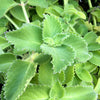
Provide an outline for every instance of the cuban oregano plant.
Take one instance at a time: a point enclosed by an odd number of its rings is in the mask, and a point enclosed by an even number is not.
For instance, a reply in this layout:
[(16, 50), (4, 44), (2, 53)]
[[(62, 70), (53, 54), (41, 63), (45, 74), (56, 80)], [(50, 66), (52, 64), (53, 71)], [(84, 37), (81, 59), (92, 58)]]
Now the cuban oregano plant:
[[(100, 27), (100, 19), (99, 15), (100, 9), (94, 9), (92, 6), (91, 0), (88, 0), (89, 8), (95, 10), (90, 10), (90, 13), (93, 19), (89, 23), (88, 19), (88, 15), (84, 11), (79, 5), (78, 0), (64, 0), (62, 5), (59, 0), (0, 0), (0, 83), (3, 84), (1, 92), (1, 100), (95, 100), (100, 99), (100, 50), (100, 31), (98, 27)], [(93, 20), (93, 25), (92, 23)]]

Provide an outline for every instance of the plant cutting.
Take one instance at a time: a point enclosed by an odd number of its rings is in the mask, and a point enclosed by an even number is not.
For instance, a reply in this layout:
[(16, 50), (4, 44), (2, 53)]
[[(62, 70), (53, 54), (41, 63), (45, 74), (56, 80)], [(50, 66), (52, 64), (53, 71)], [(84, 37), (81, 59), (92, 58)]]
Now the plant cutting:
[(93, 8), (91, 0), (88, 0), (88, 4), (90, 8), (89, 14), (93, 17), (87, 22), (88, 16), (85, 12), (80, 6), (78, 0), (64, 0), (62, 5), (59, 0), (4, 0), (0, 0), (0, 59), (0, 83), (3, 85), (1, 91), (1, 100), (95, 100), (100, 99), (100, 67), (99, 69), (100, 63), (100, 38), (99, 34), (100, 32), (98, 28), (99, 26), (99, 18), (98, 14), (99, 8)]

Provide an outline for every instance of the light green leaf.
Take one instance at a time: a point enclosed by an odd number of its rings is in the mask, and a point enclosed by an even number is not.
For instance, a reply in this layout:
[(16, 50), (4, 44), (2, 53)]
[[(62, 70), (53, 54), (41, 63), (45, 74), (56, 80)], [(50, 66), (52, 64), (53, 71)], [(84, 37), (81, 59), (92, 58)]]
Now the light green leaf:
[(59, 72), (65, 69), (66, 69), (66, 67), (71, 65), (74, 61), (75, 56), (75, 52), (74, 51), (71, 47), (63, 45), (61, 46), (55, 47), (51, 47), (45, 44), (42, 44), (41, 47), (42, 51), (47, 54), (51, 55), (53, 60), (52, 59), (53, 68), (55, 73)]
[(23, 96), (19, 96), (21, 97), (17, 100), (48, 100), (49, 98), (49, 89), (50, 91), (49, 87), (44, 86), (40, 85), (29, 85), (26, 90), (22, 95)]
[(94, 64), (98, 66), (100, 66), (100, 51), (96, 51), (92, 52), (93, 54), (93, 56), (89, 61)]
[(50, 61), (46, 61), (45, 63), (41, 64), (40, 63), (39, 72), (39, 80), (40, 84), (50, 86), (52, 86), (53, 82), (53, 76), (52, 63), (51, 65)]
[(0, 47), (0, 55), (4, 53), (2, 49)]
[(4, 49), (9, 46), (10, 46), (10, 42), (9, 44), (8, 42), (4, 37), (0, 36), (0, 48)]
[(82, 80), (88, 82), (92, 82), (92, 77), (89, 72), (85, 69), (84, 70), (83, 64), (79, 63), (81, 64), (76, 64), (75, 67), (75, 71), (78, 77)]
[(65, 88), (66, 92), (64, 97), (61, 99), (59, 100), (97, 100), (97, 95), (93, 89), (94, 88), (90, 87), (86, 86), (87, 87), (83, 86), (85, 87), (81, 86), (77, 86), (75, 87), (69, 87)]
[(65, 75), (65, 79), (64, 84), (68, 83), (68, 82), (72, 81), (72, 80), (74, 76), (74, 66), (71, 66), (67, 67), (68, 68), (64, 71)]
[(12, 64), (16, 59), (16, 57), (12, 54), (1, 54), (0, 57), (0, 72), (5, 72), (10, 68)]
[(58, 99), (56, 98), (60, 98), (64, 96), (64, 91), (65, 93), (64, 88), (65, 87), (61, 87), (63, 86), (59, 83), (61, 82), (58, 82), (54, 83), (54, 84), (51, 88), (50, 92), (49, 96), (50, 94), (50, 98), (53, 98), (51, 97)]
[[(10, 12), (14, 17), (20, 21), (25, 22), (26, 22), (26, 20), (21, 6), (17, 6), (15, 7), (10, 10)], [(28, 16), (29, 18), (29, 13), (27, 11)]]
[(68, 38), (64, 40), (63, 44), (68, 45), (75, 49), (76, 55), (76, 60), (79, 62), (85, 62), (90, 59), (90, 55), (88, 53), (87, 43), (85, 41), (82, 37), (78, 36), (74, 35), (76, 34), (71, 34)]
[(27, 25), (25, 25), (19, 29), (14, 31), (8, 32), (6, 35), (7, 40), (11, 43), (15, 45), (16, 52), (17, 51), (34, 51), (32, 50), (40, 52), (40, 46), (42, 42), (42, 32), (41, 28), (38, 27), (30, 24)]
[(0, 0), (0, 18), (3, 17), (8, 10), (17, 5), (16, 1), (15, 3), (14, 0)]
[(6, 33), (7, 28), (5, 27), (0, 27), (0, 35), (4, 33), (5, 31)]
[(43, 36), (44, 42), (51, 44), (54, 42), (53, 37), (62, 32), (62, 30), (61, 23), (59, 22), (55, 16), (51, 16), (47, 15), (45, 17), (43, 29)]
[(31, 80), (32, 78), (35, 74), (35, 67), (33, 63), (22, 61), (19, 60), (15, 61), (9, 70), (9, 72), (7, 74), (7, 78), (4, 89), (5, 93), (4, 92), (6, 99), (7, 100), (14, 100), (18, 99), (18, 98), (25, 90), (27, 86)]
[(100, 36), (98, 36), (98, 39), (97, 37), (96, 42), (100, 44)]
[(97, 84), (95, 88), (96, 94), (97, 92), (99, 96), (100, 94), (100, 79), (99, 77)]
[(48, 2), (45, 0), (28, 0), (28, 4), (34, 6), (39, 6), (45, 8), (49, 7), (48, 6)]

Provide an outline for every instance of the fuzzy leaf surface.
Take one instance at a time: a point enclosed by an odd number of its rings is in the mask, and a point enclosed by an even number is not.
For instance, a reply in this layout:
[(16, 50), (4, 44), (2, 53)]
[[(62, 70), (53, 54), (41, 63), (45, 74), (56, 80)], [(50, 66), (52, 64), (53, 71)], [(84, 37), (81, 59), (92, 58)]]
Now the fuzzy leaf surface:
[(51, 47), (45, 44), (42, 44), (41, 47), (42, 51), (47, 54), (51, 55), (53, 59), (52, 61), (53, 67), (55, 73), (59, 72), (65, 69), (66, 69), (66, 67), (71, 65), (74, 61), (75, 56), (75, 52), (74, 51), (71, 47), (63, 45), (61, 46), (55, 47)]
[(68, 38), (64, 40), (63, 44), (68, 45), (75, 49), (76, 55), (76, 60), (79, 62), (86, 62), (89, 58), (90, 60), (90, 55), (88, 54), (88, 50), (87, 45), (85, 41), (82, 37), (74, 35), (75, 34), (71, 34)]
[(16, 1), (15, 3), (14, 0), (0, 0), (0, 18), (3, 17), (8, 10), (17, 5)]
[(25, 90), (30, 81), (35, 74), (35, 67), (33, 63), (22, 61), (18, 60), (14, 62), (9, 71), (7, 74), (7, 81), (6, 81), (4, 89), (5, 93), (4, 92), (6, 99), (7, 100), (16, 100)]
[(6, 72), (9, 68), (9, 66), (10, 68), (12, 64), (16, 59), (16, 57), (12, 54), (1, 54), (0, 57), (0, 72)]
[(19, 29), (14, 31), (8, 32), (6, 35), (7, 40), (13, 44), (15, 45), (15, 49), (18, 51), (24, 51), (22, 50), (30, 51), (34, 51), (32, 50), (36, 51), (40, 51), (40, 46), (42, 42), (42, 37), (41, 28), (38, 27), (30, 24), (26, 25), (25, 25)]
[(26, 90), (18, 100), (48, 100), (49, 98), (49, 89), (50, 91), (49, 87), (44, 86), (40, 85), (29, 85)]
[(87, 87), (83, 86), (85, 87), (81, 86), (78, 86), (74, 87), (69, 87), (65, 88), (66, 94), (65, 92), (65, 96), (61, 99), (59, 100), (97, 100), (97, 95), (93, 89), (92, 87)]

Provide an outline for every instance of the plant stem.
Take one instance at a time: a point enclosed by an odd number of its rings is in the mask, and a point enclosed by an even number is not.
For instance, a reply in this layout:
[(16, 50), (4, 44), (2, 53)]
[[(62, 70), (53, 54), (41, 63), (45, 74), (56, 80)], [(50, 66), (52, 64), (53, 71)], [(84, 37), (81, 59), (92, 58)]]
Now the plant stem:
[(20, 29), (19, 28), (15, 22), (7, 15), (5, 13), (5, 17), (14, 25), (16, 29)]
[(68, 0), (64, 0), (64, 7), (68, 4)]
[[(95, 16), (92, 15), (94, 26), (97, 26), (96, 21), (96, 20)], [(91, 0), (88, 0), (89, 7), (92, 8), (92, 5)]]
[(21, 2), (21, 4), (23, 11), (25, 18), (27, 23), (30, 23), (27, 12), (26, 11), (25, 7), (24, 2)]

